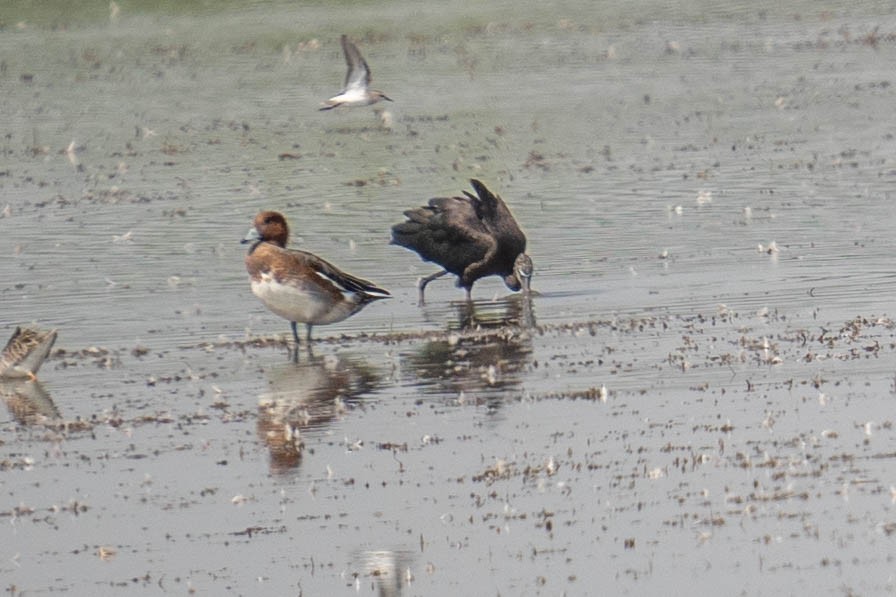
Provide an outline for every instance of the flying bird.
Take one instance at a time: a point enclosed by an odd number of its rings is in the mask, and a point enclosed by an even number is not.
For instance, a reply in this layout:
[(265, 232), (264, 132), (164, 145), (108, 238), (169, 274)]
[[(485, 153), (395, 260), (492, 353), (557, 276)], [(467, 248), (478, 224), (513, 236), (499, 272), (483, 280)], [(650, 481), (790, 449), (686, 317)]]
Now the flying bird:
[(341, 106), (351, 107), (372, 105), (382, 100), (393, 101), (381, 91), (370, 89), (371, 73), (368, 65), (355, 44), (350, 41), (344, 33), (341, 37), (341, 43), (348, 69), (346, 76), (343, 90), (338, 94), (326, 100), (320, 110), (329, 110)]

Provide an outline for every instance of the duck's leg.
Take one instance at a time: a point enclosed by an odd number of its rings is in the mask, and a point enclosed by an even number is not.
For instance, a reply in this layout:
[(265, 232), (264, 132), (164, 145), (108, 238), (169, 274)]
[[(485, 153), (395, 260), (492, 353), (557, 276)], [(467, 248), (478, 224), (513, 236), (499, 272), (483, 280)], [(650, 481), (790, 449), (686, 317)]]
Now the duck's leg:
[(299, 337), (297, 331), (297, 325), (295, 321), (291, 322), (291, 327), (295, 343), (294, 352), (292, 352), (292, 358), (293, 362), (298, 362), (299, 348)]
[(310, 323), (306, 323), (306, 339), (305, 346), (309, 360), (314, 358), (312, 344), (312, 326)]
[(419, 292), (418, 296), (419, 304), (421, 306), (425, 304), (424, 296), (425, 288), (428, 284), (430, 282), (449, 273), (447, 270), (443, 270), (429, 276), (423, 277), (418, 281), (418, 286)]

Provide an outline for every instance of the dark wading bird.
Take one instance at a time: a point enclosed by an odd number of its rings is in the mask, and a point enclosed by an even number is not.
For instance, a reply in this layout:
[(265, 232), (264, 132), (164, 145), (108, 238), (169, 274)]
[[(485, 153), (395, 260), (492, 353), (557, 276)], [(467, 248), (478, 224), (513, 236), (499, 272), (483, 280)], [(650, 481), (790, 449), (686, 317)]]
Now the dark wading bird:
[(370, 69), (355, 44), (350, 41), (346, 35), (341, 35), (341, 43), (348, 69), (346, 76), (343, 90), (338, 94), (326, 100), (320, 110), (329, 110), (341, 106), (365, 106), (374, 104), (382, 100), (393, 101), (381, 91), (369, 88), (371, 77)]
[(356, 313), (372, 301), (391, 297), (390, 293), (367, 281), (348, 274), (310, 252), (286, 248), (289, 230), (285, 217), (278, 212), (264, 211), (255, 216), (253, 227), (242, 242), (251, 244), (245, 262), (253, 292), (270, 311), (290, 321), (296, 347), (294, 359), (298, 358), (299, 339), (297, 329), (297, 322), (306, 323), (306, 340), (310, 343), (312, 326), (339, 322)]
[(485, 187), (480, 181), (473, 179), (471, 183), (478, 196), (465, 191), (463, 197), (442, 197), (430, 199), (427, 205), (405, 211), (406, 221), (396, 224), (392, 228), (392, 243), (416, 251), (422, 259), (436, 263), (445, 269), (419, 280), (419, 303), (423, 304), (426, 285), (433, 280), (450, 273), (458, 277), (457, 286), (465, 289), (469, 301), (473, 284), (481, 278), (493, 275), (501, 276), (510, 290), (529, 292), (533, 266), (531, 259), (525, 252), (526, 238), (504, 201)]

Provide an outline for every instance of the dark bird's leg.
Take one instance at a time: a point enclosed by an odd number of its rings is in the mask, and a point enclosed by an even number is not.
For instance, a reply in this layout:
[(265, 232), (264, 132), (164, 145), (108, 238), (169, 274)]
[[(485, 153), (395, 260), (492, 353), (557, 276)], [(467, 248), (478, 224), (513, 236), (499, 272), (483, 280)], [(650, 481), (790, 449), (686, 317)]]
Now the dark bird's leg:
[(467, 287), (466, 289), (465, 287), (466, 295), (466, 300), (468, 303), (472, 302), (471, 292), (472, 288), (473, 287)]
[(449, 273), (447, 270), (443, 270), (431, 275), (421, 278), (418, 283), (419, 295), (419, 304), (421, 306), (425, 303), (424, 296), (425, 288), (428, 284), (430, 282)]
[(458, 312), (460, 316), (460, 324), (461, 330), (468, 330), (475, 329), (476, 325), (475, 305), (469, 301), (458, 307)]

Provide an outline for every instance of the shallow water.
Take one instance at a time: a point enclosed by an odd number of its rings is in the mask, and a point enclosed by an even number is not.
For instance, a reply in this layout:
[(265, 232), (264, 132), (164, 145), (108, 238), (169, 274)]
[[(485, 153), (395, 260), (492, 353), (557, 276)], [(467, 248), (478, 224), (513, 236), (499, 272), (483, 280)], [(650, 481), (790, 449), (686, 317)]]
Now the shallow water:
[[(35, 383), (1, 384), (9, 416), (0, 415), (2, 518), (0, 576), (12, 594), (162, 592), (216, 594), (665, 594), (678, 581), (698, 594), (892, 594), (895, 470), (891, 408), (896, 367), (891, 234), (896, 141), (887, 116), (892, 112), (896, 20), (889, 4), (719, 6), (688, 3), (479, 5), (435, 11), (397, 2), (359, 7), (268, 5), (147, 13), (120, 2), (120, 13), (50, 16), (16, 2), (0, 10), (3, 169), (0, 173), (0, 330), (30, 323), (60, 329), (56, 349)], [(497, 278), (477, 284), (472, 307), (450, 281), (432, 283), (425, 308), (416, 306), (416, 279), (435, 270), (411, 253), (388, 245), (388, 230), (406, 208), (467, 188), (474, 176), (505, 197), (528, 235), (538, 293), (530, 299), (509, 295)], [(344, 323), (315, 329), (316, 342), (296, 366), (286, 359), (287, 324), (266, 311), (249, 292), (239, 243), (256, 211), (282, 209), (294, 224), (294, 242), (394, 292)], [(337, 91), (345, 73), (337, 36), (344, 31), (359, 42), (379, 87), (390, 95), (391, 130), (370, 109), (318, 113), (318, 102)]]

